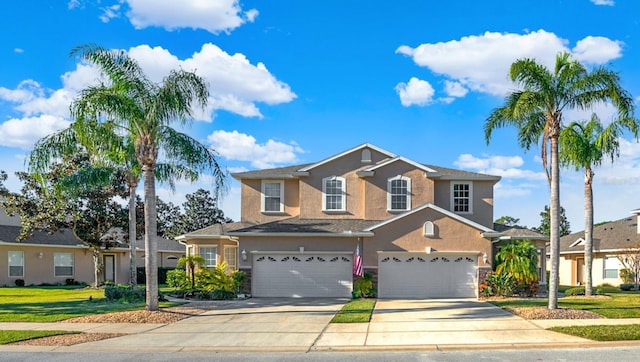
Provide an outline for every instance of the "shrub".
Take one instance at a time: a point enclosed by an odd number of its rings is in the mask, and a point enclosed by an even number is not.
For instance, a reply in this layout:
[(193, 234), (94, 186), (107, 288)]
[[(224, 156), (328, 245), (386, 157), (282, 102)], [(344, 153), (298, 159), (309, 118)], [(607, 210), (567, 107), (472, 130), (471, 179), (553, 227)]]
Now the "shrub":
[(16, 279), (15, 281), (15, 285), (19, 287), (23, 287), (25, 284), (25, 283), (24, 279)]
[(181, 269), (175, 269), (167, 272), (166, 279), (168, 286), (177, 289), (181, 290), (189, 288), (190, 285), (188, 277), (185, 270)]
[(237, 294), (233, 291), (223, 290), (219, 289), (217, 290), (213, 290), (210, 294), (210, 299), (215, 300), (230, 300), (235, 298)]
[(565, 290), (564, 294), (566, 295), (564, 296), (572, 296), (585, 295), (585, 287), (583, 286), (579, 286), (581, 287), (576, 287)]
[(352, 292), (354, 298), (366, 298), (375, 296), (375, 291), (373, 287), (373, 275), (370, 273), (364, 273), (364, 275), (356, 280), (354, 287), (353, 294)]
[(65, 285), (70, 286), (74, 286), (84, 284), (80, 282), (75, 280), (74, 278), (67, 278), (65, 281)]
[(224, 261), (211, 270), (205, 269), (199, 269), (195, 276), (196, 282), (196, 289), (205, 291), (205, 292), (209, 293), (215, 290), (222, 290), (236, 293), (235, 292), (233, 277), (227, 273), (227, 266)]
[(632, 283), (625, 283), (620, 285), (620, 290), (625, 291), (630, 291), (634, 289), (635, 285)]
[(132, 303), (145, 302), (145, 288), (132, 288), (127, 285), (107, 285), (104, 290), (105, 297), (109, 302)]
[[(176, 268), (168, 267), (158, 267), (158, 284), (165, 284), (167, 283), (166, 279), (167, 273), (171, 270), (175, 269)], [(143, 267), (138, 267), (137, 270), (137, 283), (140, 284), (145, 284), (146, 282), (145, 268)]]
[(497, 295), (505, 297), (512, 296), (514, 292), (516, 285), (515, 279), (510, 274), (506, 273), (498, 273), (492, 272), (487, 275), (486, 281), (489, 288)]
[(242, 271), (233, 271), (231, 275), (232, 276), (234, 289), (237, 293), (244, 291), (245, 287), (245, 283), (247, 279), (246, 274)]

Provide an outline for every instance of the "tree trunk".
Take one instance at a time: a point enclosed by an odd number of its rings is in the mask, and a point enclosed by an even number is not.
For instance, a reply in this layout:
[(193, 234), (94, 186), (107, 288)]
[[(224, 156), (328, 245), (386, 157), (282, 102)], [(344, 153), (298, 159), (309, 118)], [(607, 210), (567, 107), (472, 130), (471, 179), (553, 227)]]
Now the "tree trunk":
[(560, 202), (559, 178), (560, 174), (559, 170), (558, 149), (559, 125), (559, 121), (555, 121), (555, 126), (551, 126), (552, 129), (549, 135), (550, 140), (551, 168), (551, 178), (550, 187), (551, 191), (550, 200), (550, 238), (551, 260), (551, 265), (549, 285), (549, 290), (548, 309), (558, 309), (558, 303), (559, 266), (559, 250), (560, 246), (559, 237), (559, 218)]
[(592, 182), (594, 173), (590, 167), (586, 167), (585, 170), (585, 243), (584, 251), (585, 269), (586, 274), (585, 296), (591, 296), (593, 293), (592, 266), (593, 260), (593, 201)]
[(129, 233), (130, 255), (130, 284), (131, 288), (135, 288), (137, 285), (137, 253), (136, 244), (137, 240), (136, 223), (136, 191), (137, 183), (128, 183), (129, 191), (129, 223), (128, 227)]
[(143, 165), (144, 191), (145, 242), (145, 262), (146, 284), (146, 309), (150, 311), (156, 311), (159, 309), (158, 302), (158, 286), (157, 263), (157, 216), (156, 203), (155, 178), (153, 166)]
[(94, 265), (94, 287), (98, 289), (99, 283), (99, 275), (101, 268), (101, 264), (102, 264), (100, 259), (101, 255), (99, 248), (93, 247), (92, 254)]

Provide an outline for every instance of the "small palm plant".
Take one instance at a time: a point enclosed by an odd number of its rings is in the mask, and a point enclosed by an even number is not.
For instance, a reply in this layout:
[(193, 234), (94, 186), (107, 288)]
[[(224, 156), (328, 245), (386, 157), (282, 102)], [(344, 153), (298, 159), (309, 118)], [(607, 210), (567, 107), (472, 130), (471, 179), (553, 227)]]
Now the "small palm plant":
[(496, 254), (496, 260), (497, 264), (496, 271), (497, 274), (506, 274), (512, 276), (519, 285), (529, 285), (538, 281), (539, 277), (538, 272), (538, 252), (534, 245), (529, 240), (517, 240), (502, 247), (500, 251)]
[(190, 276), (191, 284), (191, 289), (195, 289), (195, 272), (197, 267), (205, 267), (205, 261), (203, 257), (199, 255), (189, 255), (180, 258), (177, 263), (177, 267), (185, 267)]

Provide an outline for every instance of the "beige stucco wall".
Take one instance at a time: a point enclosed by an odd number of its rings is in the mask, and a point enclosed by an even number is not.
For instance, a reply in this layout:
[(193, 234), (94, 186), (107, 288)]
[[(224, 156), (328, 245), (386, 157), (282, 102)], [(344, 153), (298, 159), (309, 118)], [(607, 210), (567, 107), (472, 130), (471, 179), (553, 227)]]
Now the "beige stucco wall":
[[(478, 252), (478, 266), (486, 266), (481, 259), (483, 254), (491, 255), (491, 242), (481, 236), (481, 231), (457, 220), (450, 218), (430, 209), (425, 209), (374, 230), (375, 237), (365, 239), (364, 246), (363, 262), (365, 267), (377, 267), (377, 251), (406, 251), (427, 252), (427, 248), (431, 247), (434, 251), (465, 251)], [(426, 221), (433, 221), (435, 228), (435, 234), (432, 238), (424, 236), (423, 226)]]
[[(291, 217), (296, 216), (300, 213), (300, 203), (299, 199), (300, 195), (299, 191), (298, 180), (284, 180), (284, 213), (265, 213), (261, 211), (262, 180), (247, 179), (242, 181), (241, 190), (241, 220), (245, 222), (262, 223), (279, 220)], [(275, 182), (280, 180), (271, 180)]]
[[(10, 245), (0, 245), (0, 285), (4, 285), (15, 286), (15, 279), (23, 279), (26, 285), (46, 283), (50, 283), (54, 284), (58, 283), (65, 284), (66, 279), (71, 278), (91, 285), (94, 281), (92, 252), (88, 249), (53, 247)], [(64, 276), (58, 277), (54, 276), (54, 253), (58, 252), (63, 253), (72, 253), (74, 260), (74, 268), (72, 276)], [(24, 277), (8, 277), (8, 251), (24, 251)], [(40, 252), (42, 252), (42, 258), (38, 257)]]
[[(577, 278), (577, 258), (583, 258), (583, 254), (575, 254), (573, 255), (561, 255), (560, 260), (559, 269), (560, 285), (574, 286), (578, 285)], [(604, 257), (610, 255), (599, 253), (595, 253), (593, 258), (592, 273), (592, 282), (593, 286), (597, 286), (606, 283), (614, 286), (618, 286), (623, 283), (622, 279), (618, 277), (616, 278), (604, 278)], [(547, 261), (547, 267), (550, 271), (550, 261)], [(618, 270), (625, 268), (621, 265), (619, 265)]]
[(461, 216), (489, 228), (493, 228), (493, 191), (494, 181), (461, 181), (437, 180), (435, 183), (435, 204), (447, 210), (452, 210), (451, 199), (451, 188), (452, 183), (463, 182), (472, 182), (472, 213), (460, 213)]

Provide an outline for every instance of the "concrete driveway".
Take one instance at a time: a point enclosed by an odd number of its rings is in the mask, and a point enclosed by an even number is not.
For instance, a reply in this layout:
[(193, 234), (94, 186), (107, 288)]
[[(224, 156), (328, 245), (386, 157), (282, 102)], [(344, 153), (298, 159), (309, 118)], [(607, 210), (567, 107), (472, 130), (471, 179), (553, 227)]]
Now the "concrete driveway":
[(530, 322), (506, 312), (491, 304), (470, 299), (433, 300), (378, 300), (370, 323), (348, 324), (329, 324), (330, 320), (347, 301), (343, 299), (317, 299), (256, 298), (248, 300), (230, 302), (204, 314), (166, 325), (121, 337), (55, 349), (62, 351), (119, 351), (142, 352), (215, 351), (306, 351), (376, 349), (388, 350), (466, 348), (484, 348), (586, 345), (594, 342), (579, 338), (548, 331)]
[(192, 317), (142, 333), (136, 334), (68, 347), (64, 350), (103, 351), (203, 351), (309, 351), (334, 316), (348, 300), (344, 299), (310, 298), (297, 299), (281, 298), (253, 298), (247, 300), (228, 303), (201, 315)]
[(459, 299), (443, 300), (439, 299), (417, 300), (383, 300), (378, 300), (370, 324), (330, 324), (315, 345), (315, 349), (334, 349), (360, 347), (413, 347), (441, 349), (446, 347), (477, 346), (509, 347), (518, 345), (522, 346), (546, 344), (576, 344), (591, 343), (589, 340), (548, 331), (489, 303), (468, 299)]

